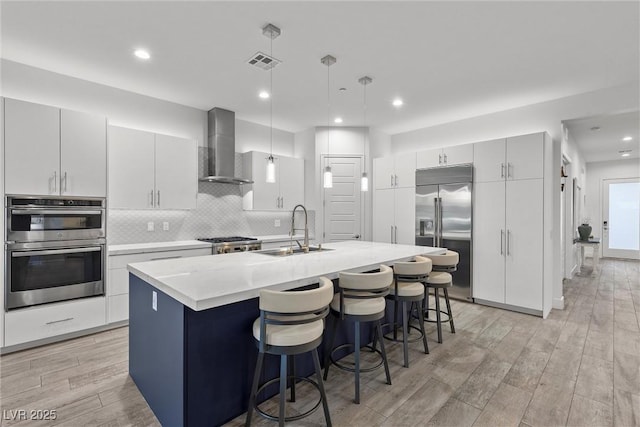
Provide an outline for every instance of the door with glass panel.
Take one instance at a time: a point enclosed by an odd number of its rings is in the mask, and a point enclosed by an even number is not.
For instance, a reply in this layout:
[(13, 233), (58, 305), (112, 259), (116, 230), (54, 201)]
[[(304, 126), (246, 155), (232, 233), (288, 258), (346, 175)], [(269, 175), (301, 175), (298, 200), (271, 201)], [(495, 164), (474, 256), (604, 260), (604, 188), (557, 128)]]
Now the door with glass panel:
[(632, 259), (640, 259), (640, 179), (636, 178), (626, 179), (603, 180), (603, 257), (610, 257)]

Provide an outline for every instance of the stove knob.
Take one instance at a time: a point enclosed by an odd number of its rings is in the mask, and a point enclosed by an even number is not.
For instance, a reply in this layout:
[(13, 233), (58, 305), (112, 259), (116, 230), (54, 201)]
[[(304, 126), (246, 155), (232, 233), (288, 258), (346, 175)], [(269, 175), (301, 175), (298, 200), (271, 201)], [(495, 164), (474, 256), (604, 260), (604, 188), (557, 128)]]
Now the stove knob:
[(241, 248), (240, 246), (240, 251), (246, 251), (247, 249), (247, 247), (246, 246), (242, 246)]

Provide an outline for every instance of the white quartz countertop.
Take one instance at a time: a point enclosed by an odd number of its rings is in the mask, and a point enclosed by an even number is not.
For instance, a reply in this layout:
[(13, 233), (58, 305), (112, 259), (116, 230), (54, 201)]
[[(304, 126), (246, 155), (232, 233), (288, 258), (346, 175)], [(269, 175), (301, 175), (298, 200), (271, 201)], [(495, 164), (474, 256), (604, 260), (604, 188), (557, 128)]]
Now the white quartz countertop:
[(337, 278), (340, 271), (362, 272), (378, 268), (380, 264), (392, 264), (397, 261), (408, 260), (416, 255), (444, 253), (444, 249), (438, 248), (357, 241), (346, 241), (323, 245), (323, 248), (335, 250), (292, 255), (283, 257), (270, 256), (256, 252), (243, 252), (206, 256), (162, 260), (128, 264), (128, 270), (132, 273), (191, 309), (198, 311), (258, 297), (260, 289), (286, 290), (318, 282), (319, 276), (325, 276), (331, 279)]
[(110, 245), (107, 246), (108, 255), (121, 255), (141, 253), (149, 253), (175, 250), (198, 249), (204, 249), (213, 247), (210, 243), (197, 241), (198, 240), (188, 240), (186, 241), (177, 241), (163, 242), (145, 243)]

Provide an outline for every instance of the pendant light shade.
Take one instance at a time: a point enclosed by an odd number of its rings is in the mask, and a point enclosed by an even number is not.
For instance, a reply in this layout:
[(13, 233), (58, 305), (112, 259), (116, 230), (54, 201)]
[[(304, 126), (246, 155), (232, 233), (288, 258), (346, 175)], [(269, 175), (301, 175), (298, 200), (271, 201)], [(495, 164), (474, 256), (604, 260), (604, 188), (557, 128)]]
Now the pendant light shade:
[[(330, 99), (330, 75), (329, 70), (330, 66), (336, 62), (336, 58), (331, 55), (326, 55), (321, 59), (321, 63), (327, 66), (327, 158), (330, 158), (330, 108), (331, 104)], [(324, 170), (323, 177), (323, 188), (333, 188), (333, 181), (331, 167), (327, 165)]]
[(276, 181), (276, 172), (274, 160), (273, 156), (270, 155), (267, 159), (266, 172), (266, 182), (269, 183), (275, 183)]
[[(273, 66), (269, 67), (270, 87), (269, 97), (270, 117), (270, 153), (266, 160), (267, 160), (266, 171), (266, 176), (265, 178), (267, 183), (276, 183), (276, 166), (274, 162), (273, 151)], [(277, 38), (281, 33), (280, 29), (272, 24), (267, 24), (263, 29), (263, 35), (270, 38), (270, 55), (273, 59), (273, 39)]]
[(368, 76), (365, 76), (358, 79), (358, 82), (363, 85), (363, 136), (363, 167), (365, 171), (362, 173), (361, 180), (361, 191), (366, 193), (369, 189), (368, 178), (366, 171), (366, 130), (365, 131), (366, 123), (366, 86), (372, 82), (372, 78)]
[(363, 172), (361, 178), (361, 191), (366, 192), (369, 190), (368, 177), (366, 172)]
[(333, 187), (333, 183), (331, 167), (330, 166), (326, 166), (324, 170), (323, 179), (323, 184), (324, 188), (331, 188)]

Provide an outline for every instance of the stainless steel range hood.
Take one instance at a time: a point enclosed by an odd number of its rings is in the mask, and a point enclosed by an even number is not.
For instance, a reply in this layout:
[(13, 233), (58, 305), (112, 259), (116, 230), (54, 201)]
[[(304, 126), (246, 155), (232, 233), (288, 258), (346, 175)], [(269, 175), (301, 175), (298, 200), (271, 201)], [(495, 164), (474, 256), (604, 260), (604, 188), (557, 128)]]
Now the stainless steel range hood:
[(199, 180), (204, 181), (232, 184), (251, 184), (253, 181), (241, 178), (235, 176), (235, 112), (219, 108), (213, 108), (208, 113), (207, 164), (208, 171), (204, 172), (208, 175)]

